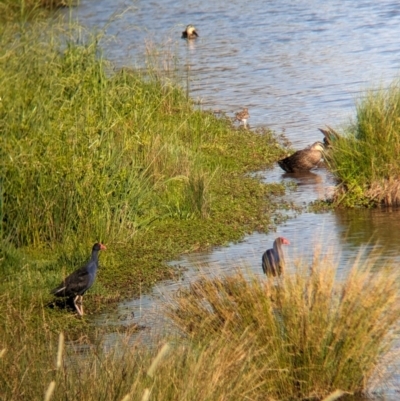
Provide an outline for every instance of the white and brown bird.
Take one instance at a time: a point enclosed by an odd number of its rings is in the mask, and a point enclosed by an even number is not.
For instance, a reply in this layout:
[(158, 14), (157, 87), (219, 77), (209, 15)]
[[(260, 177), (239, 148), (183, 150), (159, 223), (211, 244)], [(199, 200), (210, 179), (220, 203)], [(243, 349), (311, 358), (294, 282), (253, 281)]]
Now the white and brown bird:
[(190, 23), (182, 33), (182, 38), (187, 39), (194, 39), (198, 37), (199, 36), (197, 32), (195, 27), (192, 25)]
[(100, 250), (105, 250), (106, 248), (102, 243), (95, 243), (92, 248), (91, 258), (89, 262), (66, 277), (59, 286), (52, 290), (51, 293), (58, 297), (65, 297), (73, 299), (73, 303), (79, 315), (83, 316), (83, 295), (94, 283), (98, 266), (98, 254)]
[(304, 149), (297, 151), (292, 155), (278, 161), (279, 166), (288, 173), (293, 173), (303, 171), (308, 171), (316, 167), (319, 163), (323, 155), (324, 150), (324, 146), (322, 142), (316, 142), (308, 147)]
[(235, 121), (239, 121), (239, 123), (243, 123), (243, 125), (246, 129), (247, 121), (250, 117), (248, 110), (248, 108), (243, 108), (243, 110), (235, 114)]
[(273, 244), (273, 248), (269, 249), (265, 251), (262, 257), (262, 268), (264, 273), (268, 276), (280, 276), (283, 274), (285, 267), (285, 262), (282, 248), (280, 247), (283, 245), (290, 245), (290, 241), (283, 237), (279, 237), (275, 239)]

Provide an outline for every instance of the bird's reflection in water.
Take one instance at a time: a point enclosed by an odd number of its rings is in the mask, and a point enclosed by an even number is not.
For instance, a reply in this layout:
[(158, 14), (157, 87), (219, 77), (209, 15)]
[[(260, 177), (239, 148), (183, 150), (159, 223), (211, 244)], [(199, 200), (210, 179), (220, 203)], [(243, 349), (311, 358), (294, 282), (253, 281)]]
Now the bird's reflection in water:
[(288, 173), (284, 173), (282, 174), (282, 178), (289, 178), (296, 182), (299, 185), (314, 185), (323, 181), (321, 175), (318, 174), (311, 171), (301, 171), (303, 172)]
[[(295, 184), (296, 184), (296, 189), (293, 189), (293, 191), (289, 191), (286, 196), (288, 199), (293, 198), (293, 192), (298, 192), (300, 199), (294, 200), (297, 202), (299, 200), (307, 203), (316, 199), (321, 200), (327, 199), (326, 170), (322, 169), (317, 169), (318, 173), (310, 171), (299, 172), (293, 173), (284, 173), (281, 177), (286, 180), (289, 180)], [(301, 189), (298, 187), (302, 187)], [(298, 196), (296, 193), (296, 197)]]

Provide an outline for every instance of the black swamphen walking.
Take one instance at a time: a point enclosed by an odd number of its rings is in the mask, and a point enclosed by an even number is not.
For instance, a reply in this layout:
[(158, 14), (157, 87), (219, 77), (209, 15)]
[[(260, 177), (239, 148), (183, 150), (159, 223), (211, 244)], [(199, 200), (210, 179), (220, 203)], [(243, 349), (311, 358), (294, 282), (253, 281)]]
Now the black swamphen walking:
[(83, 294), (93, 285), (98, 267), (98, 254), (100, 250), (105, 250), (106, 248), (102, 243), (96, 243), (93, 245), (91, 258), (87, 264), (72, 273), (67, 277), (63, 281), (60, 285), (51, 291), (55, 296), (73, 298), (74, 305), (79, 315), (83, 316)]

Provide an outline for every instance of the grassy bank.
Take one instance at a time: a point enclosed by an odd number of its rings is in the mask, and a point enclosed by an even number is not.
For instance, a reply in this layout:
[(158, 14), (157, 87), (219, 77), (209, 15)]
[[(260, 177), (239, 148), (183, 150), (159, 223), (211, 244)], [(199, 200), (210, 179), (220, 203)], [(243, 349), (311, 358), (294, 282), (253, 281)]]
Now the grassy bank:
[[(34, 307), (26, 308), (20, 300), (10, 299), (7, 293), (2, 293), (0, 300), (4, 312), (0, 325), (0, 386), (3, 400), (43, 400), (45, 392), (54, 389), (50, 400), (194, 400), (320, 400), (329, 394), (362, 393), (372, 389), (374, 373), (382, 380), (386, 378), (388, 355), (399, 322), (400, 310), (398, 269), (389, 267), (355, 266), (341, 282), (334, 281), (337, 274), (330, 258), (315, 258), (311, 267), (298, 263), (295, 274), (285, 276), (278, 282), (257, 277), (244, 278), (243, 274), (213, 279), (207, 278), (193, 284), (167, 307), (167, 312), (179, 330), (178, 334), (163, 335), (153, 341), (154, 347), (149, 348), (139, 340), (132, 343), (129, 332), (117, 337), (111, 349), (105, 345), (103, 336), (98, 330), (62, 347), (63, 341), (51, 328), (44, 312), (39, 318)], [(23, 322), (36, 319), (38, 323), (34, 330)], [(86, 345), (86, 354), (82, 354), (82, 344)], [(146, 333), (146, 345), (150, 341)]]
[(341, 138), (334, 141), (329, 157), (330, 168), (341, 183), (336, 191), (335, 200), (336, 204), (349, 207), (360, 206), (370, 207), (379, 205), (396, 206), (400, 204), (400, 184), (398, 179), (400, 172), (399, 152), (400, 148), (400, 80), (396, 80), (387, 88), (381, 88), (369, 91), (357, 102), (357, 113), (355, 122), (346, 128)]
[(54, 10), (65, 7), (69, 7), (78, 4), (78, 0), (0, 0), (0, 21), (5, 22), (24, 22), (28, 20), (32, 21), (37, 19), (49, 17)]
[(94, 313), (103, 305), (146, 290), (159, 280), (175, 274), (165, 262), (182, 254), (238, 240), (247, 232), (269, 230), (280, 219), (274, 197), (284, 191), (280, 185), (265, 185), (247, 173), (267, 167), (283, 153), (272, 132), (265, 130), (257, 132), (234, 129), (229, 119), (195, 107), (176, 84), (151, 66), (145, 73), (126, 69), (117, 71), (101, 57), (97, 39), (75, 28), (65, 32), (58, 24), (37, 23), (20, 28), (10, 24), (1, 26), (0, 83), (1, 154), (3, 174), (1, 186), (1, 290), (13, 291), (15, 297), (23, 299), (30, 308), (34, 304), (40, 313), (56, 313), (58, 309), (41, 308), (52, 300), (48, 292), (66, 274), (79, 267), (88, 256), (93, 243), (101, 239), (109, 249), (101, 255), (101, 268), (95, 285), (88, 296), (88, 311)]

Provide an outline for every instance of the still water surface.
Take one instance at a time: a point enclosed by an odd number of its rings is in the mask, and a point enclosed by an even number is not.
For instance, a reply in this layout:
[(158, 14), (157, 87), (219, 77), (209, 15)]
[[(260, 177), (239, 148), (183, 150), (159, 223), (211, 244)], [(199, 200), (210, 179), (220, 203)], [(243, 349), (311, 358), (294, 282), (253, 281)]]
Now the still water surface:
[[(81, 0), (81, 5), (72, 11), (72, 17), (87, 26), (105, 30), (107, 35), (102, 44), (106, 56), (118, 66), (141, 67), (145, 48), (151, 43), (165, 53), (165, 58), (176, 55), (182, 71), (188, 71), (182, 85), (188, 85), (190, 96), (199, 101), (202, 108), (226, 111), (231, 116), (243, 106), (248, 107), (251, 115), (249, 122), (251, 128), (267, 126), (279, 133), (284, 132), (295, 148), (301, 148), (323, 138), (317, 128), (326, 124), (337, 128), (349, 122), (355, 116), (355, 101), (359, 99), (365, 89), (379, 85), (385, 87), (398, 76), (400, 63), (400, 8), (397, 1), (337, 0), (255, 0), (246, 3), (241, 0), (204, 0), (195, 3), (183, 0), (144, 1), (104, 0)], [(317, 214), (305, 212), (279, 226), (276, 233), (248, 235), (242, 242), (205, 253), (189, 255), (174, 263), (187, 267), (189, 271), (182, 282), (167, 282), (155, 287), (153, 294), (120, 305), (121, 314), (135, 312), (134, 320), (140, 322), (158, 314), (148, 312), (164, 302), (164, 297), (197, 276), (196, 267), (214, 272), (227, 272), (240, 265), (252, 268), (255, 274), (260, 274), (260, 256), (278, 234), (290, 239), (292, 245), (285, 250), (288, 259), (311, 258), (315, 244), (337, 252), (340, 269), (346, 269), (361, 249), (368, 249), (375, 245), (382, 251), (382, 259), (400, 260), (400, 212), (396, 210), (353, 210)], [(333, 178), (322, 168), (293, 178), (276, 167), (262, 173), (266, 182), (294, 181), (298, 185), (296, 190), (285, 195), (301, 205), (317, 199), (324, 199), (333, 184)], [(182, 31), (188, 23), (195, 24), (200, 37), (189, 43), (179, 38)], [(387, 401), (397, 399), (393, 389), (386, 396)], [(400, 388), (400, 379), (398, 375), (396, 386)]]

